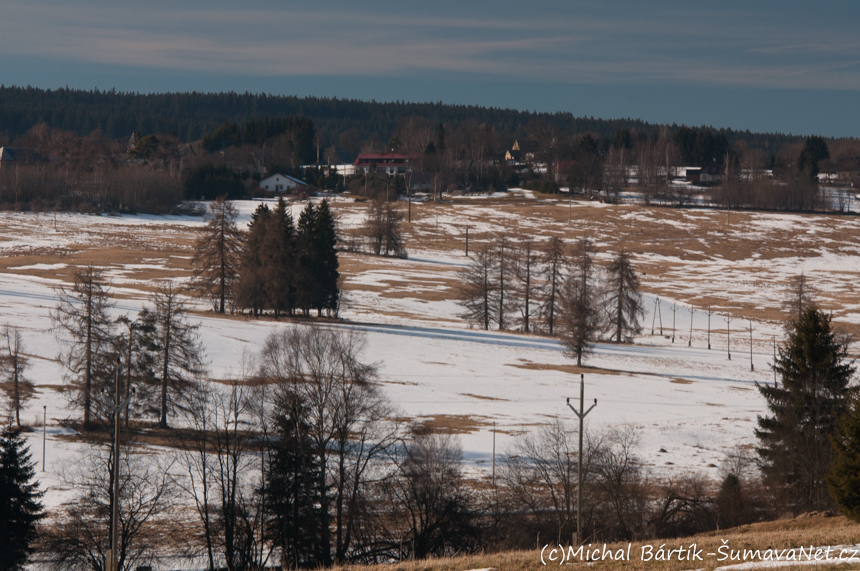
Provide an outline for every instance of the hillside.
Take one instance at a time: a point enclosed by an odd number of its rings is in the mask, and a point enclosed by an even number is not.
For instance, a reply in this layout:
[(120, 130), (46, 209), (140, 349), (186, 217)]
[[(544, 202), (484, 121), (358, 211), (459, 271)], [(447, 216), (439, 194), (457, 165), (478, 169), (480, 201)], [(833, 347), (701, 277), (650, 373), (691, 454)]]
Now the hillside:
[[(363, 101), (346, 99), (242, 93), (164, 93), (146, 94), (65, 89), (50, 90), (9, 86), (0, 88), (0, 133), (5, 132), (10, 142), (40, 122), (84, 136), (98, 129), (111, 138), (126, 139), (132, 132), (176, 134), (184, 143), (197, 140), (226, 121), (241, 122), (267, 116), (302, 115), (312, 119), (318, 131), (332, 139), (345, 131), (355, 130), (361, 140), (375, 138), (384, 143), (389, 140), (399, 123), (414, 115), (435, 124), (459, 125), (464, 122), (485, 123), (495, 129), (507, 146), (523, 134), (531, 121), (539, 119), (558, 131), (571, 135), (589, 132), (600, 138), (611, 138), (620, 128), (650, 133), (660, 126), (635, 119), (605, 119), (575, 116), (571, 113), (540, 113), (507, 109), (437, 103)], [(768, 149), (773, 152), (784, 144), (803, 140), (798, 136), (744, 131), (720, 130), (730, 142), (743, 141), (750, 147)]]

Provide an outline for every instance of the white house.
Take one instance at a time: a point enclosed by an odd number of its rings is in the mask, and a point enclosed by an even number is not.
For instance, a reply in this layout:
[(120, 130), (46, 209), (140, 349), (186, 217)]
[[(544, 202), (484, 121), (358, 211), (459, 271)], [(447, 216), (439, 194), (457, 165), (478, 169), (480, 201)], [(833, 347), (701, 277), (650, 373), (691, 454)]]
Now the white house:
[(269, 192), (283, 192), (296, 189), (298, 187), (306, 186), (306, 183), (291, 176), (279, 174), (274, 174), (274, 175), (263, 180), (259, 183), (259, 187)]

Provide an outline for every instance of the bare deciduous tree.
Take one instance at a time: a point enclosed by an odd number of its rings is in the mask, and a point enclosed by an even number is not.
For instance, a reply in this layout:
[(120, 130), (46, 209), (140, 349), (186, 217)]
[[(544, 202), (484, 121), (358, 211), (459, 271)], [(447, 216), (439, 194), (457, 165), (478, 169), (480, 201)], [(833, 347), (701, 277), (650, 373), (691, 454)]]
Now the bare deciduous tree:
[(541, 290), (540, 302), (538, 310), (548, 333), (553, 336), (557, 331), (557, 323), (561, 312), (562, 294), (568, 262), (564, 249), (563, 241), (554, 235), (549, 241), (541, 260), (541, 275), (543, 283)]
[(29, 363), (22, 336), (18, 328), (7, 325), (2, 328), (2, 356), (0, 356), (0, 387), (6, 397), (9, 410), (14, 414), (16, 425), (21, 428), (20, 412), (25, 403), (35, 396), (35, 388), (33, 384), (25, 375), (25, 371)]
[(600, 316), (597, 305), (597, 289), (592, 257), (594, 249), (591, 241), (582, 237), (577, 243), (573, 258), (573, 268), (564, 285), (563, 296), (563, 307), (561, 325), (561, 342), (577, 360), (577, 366), (581, 366), (583, 357), (589, 350), (600, 328)]
[[(108, 571), (108, 552), (110, 544), (110, 522), (113, 498), (113, 457), (109, 448), (96, 448), (87, 453), (63, 474), (63, 479), (80, 494), (74, 502), (65, 505), (45, 539), (46, 550), (54, 556), (48, 566), (58, 571), (75, 570)], [(171, 531), (162, 520), (156, 528), (153, 521), (170, 512), (174, 495), (166, 467), (160, 466), (148, 455), (126, 455), (121, 456), (118, 534), (118, 563), (120, 571), (125, 571), (151, 563)]]
[(199, 325), (188, 324), (185, 305), (172, 285), (168, 282), (154, 294), (156, 337), (158, 345), (158, 364), (160, 376), (160, 426), (166, 428), (168, 412), (175, 408), (186, 406), (179, 401), (195, 387), (194, 379), (203, 371), (203, 349), (198, 337), (197, 330)]
[(397, 425), (389, 420), (394, 414), (388, 402), (375, 386), (376, 367), (359, 361), (366, 340), (361, 333), (351, 330), (330, 329), (314, 326), (282, 329), (268, 338), (261, 353), (260, 377), (275, 383), (275, 399), (281, 402), (296, 401), (302, 404), (302, 417), (309, 430), (308, 436), (319, 468), (319, 480), (316, 484), (321, 519), (319, 523), (322, 563), (345, 562), (365, 557), (375, 537), (371, 531), (364, 528), (364, 494), (375, 464), (390, 452), (399, 432)]
[(407, 254), (403, 243), (401, 226), (403, 221), (403, 214), (389, 202), (382, 200), (374, 200), (368, 208), (365, 220), (365, 234), (369, 240), (374, 254), (379, 255), (405, 258)]
[(226, 302), (232, 297), (232, 286), (238, 273), (243, 236), (236, 226), (237, 211), (234, 206), (223, 197), (210, 203), (207, 218), (207, 223), (195, 245), (196, 252), (192, 260), (194, 271), (193, 289), (200, 295), (212, 299), (216, 312), (225, 313)]
[(485, 330), (489, 330), (490, 324), (496, 317), (496, 311), (495, 300), (498, 287), (495, 278), (495, 268), (494, 257), (489, 245), (484, 244), (475, 250), (474, 255), (470, 257), (469, 265), (458, 273), (458, 304), (465, 309), (460, 317), (478, 325)]
[(113, 364), (111, 358), (114, 321), (108, 316), (113, 304), (109, 297), (101, 270), (92, 266), (88, 266), (75, 272), (74, 283), (70, 289), (64, 286), (57, 289), (58, 305), (51, 313), (53, 326), (68, 335), (68, 351), (61, 358), (71, 377), (71, 382), (75, 390), (73, 404), (82, 408), (84, 413), (83, 424), (88, 429), (91, 425), (95, 395), (99, 386), (110, 382)]
[(607, 322), (617, 343), (624, 341), (629, 342), (633, 336), (639, 334), (642, 329), (640, 321), (644, 314), (644, 309), (641, 295), (639, 291), (640, 284), (631, 263), (629, 254), (624, 249), (612, 260), (607, 269), (607, 278), (605, 304)]
[(537, 253), (531, 240), (526, 240), (515, 248), (511, 257), (513, 282), (511, 289), (513, 296), (513, 308), (520, 315), (515, 319), (519, 322), (523, 332), (528, 333), (532, 330), (532, 321), (533, 309), (539, 297), (539, 277)]

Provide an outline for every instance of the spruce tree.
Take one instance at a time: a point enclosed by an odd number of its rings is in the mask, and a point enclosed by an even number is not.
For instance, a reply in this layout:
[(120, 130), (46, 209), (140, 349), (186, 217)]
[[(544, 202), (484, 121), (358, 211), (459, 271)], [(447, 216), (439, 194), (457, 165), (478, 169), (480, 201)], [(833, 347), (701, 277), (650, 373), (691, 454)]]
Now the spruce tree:
[(766, 401), (771, 414), (764, 417), (759, 416), (756, 435), (759, 440), (758, 451), (766, 484), (779, 495), (787, 507), (797, 513), (808, 510), (825, 508), (830, 505), (825, 483), (833, 451), (829, 439), (835, 432), (838, 419), (845, 414), (856, 389), (848, 386), (855, 369), (846, 361), (846, 349), (837, 340), (830, 327), (830, 318), (816, 307), (809, 307), (802, 312), (799, 318), (791, 323), (786, 343), (780, 350), (774, 368), (781, 379), (781, 383), (756, 385)]
[(282, 197), (270, 218), (261, 255), (263, 262), (268, 304), (274, 311), (276, 319), (283, 313), (292, 315), (295, 304), (295, 230), (291, 211)]
[(278, 403), (275, 418), (275, 431), (277, 435), (270, 448), (266, 485), (266, 499), (272, 519), (269, 528), (275, 542), (281, 548), (282, 564), (285, 569), (308, 568), (318, 567), (324, 559), (318, 539), (321, 517), (319, 505), (320, 496), (317, 484), (323, 478), (312, 441), (308, 436), (307, 413), (296, 395), (289, 395)]
[(236, 288), (236, 302), (239, 307), (252, 309), (254, 317), (265, 308), (266, 284), (263, 256), (263, 250), (272, 213), (265, 203), (261, 203), (252, 214), (245, 242), (240, 257), (240, 262)]
[(7, 425), (0, 436), (0, 555), (0, 571), (22, 570), (32, 552), (31, 545), (36, 536), (36, 525), (44, 516), (40, 499), (43, 493), (38, 490), (38, 484), (32, 481), (35, 473), (33, 464), (30, 460), (30, 453), (19, 430)]
[(335, 222), (327, 201), (323, 200), (318, 208), (313, 234), (314, 238), (313, 242), (315, 250), (315, 264), (319, 289), (318, 312), (325, 308), (329, 315), (337, 313), (339, 301), (339, 291), (338, 282), (340, 277), (338, 256), (336, 247), (337, 243)]
[(855, 398), (851, 408), (842, 418), (831, 441), (833, 448), (833, 458), (827, 478), (828, 490), (842, 512), (849, 518), (860, 523), (860, 400)]
[(300, 215), (297, 226), (296, 253), (296, 304), (303, 312), (308, 317), (311, 308), (321, 307), (321, 290), (316, 269), (316, 249), (314, 244), (315, 232), (317, 225), (317, 212), (310, 201)]

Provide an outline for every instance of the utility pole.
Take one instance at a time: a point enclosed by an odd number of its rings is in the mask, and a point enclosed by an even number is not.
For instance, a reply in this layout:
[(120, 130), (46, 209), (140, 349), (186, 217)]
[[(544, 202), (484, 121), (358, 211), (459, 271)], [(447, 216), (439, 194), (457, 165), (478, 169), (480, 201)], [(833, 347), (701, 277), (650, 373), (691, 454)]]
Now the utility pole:
[(728, 360), (731, 360), (730, 343), (730, 324), (732, 320), (731, 316), (728, 313), (724, 320), (727, 324), (727, 348)]
[(46, 471), (45, 470), (46, 446), (46, 405), (43, 405), (43, 443), (42, 466), (42, 472)]
[(496, 446), (496, 424), (497, 423), (493, 422), (493, 434), (492, 457), (492, 485), (495, 489), (495, 478), (496, 452), (495, 454)]
[(773, 363), (774, 381), (775, 387), (777, 383), (777, 375), (775, 367), (776, 361), (776, 351), (775, 336), (773, 336)]
[(118, 571), (118, 528), (119, 480), (119, 471), (120, 467), (119, 458), (119, 448), (120, 418), (121, 412), (129, 403), (135, 391), (120, 403), (120, 374), (121, 360), (117, 357), (115, 371), (115, 387), (113, 404), (114, 420), (113, 459), (113, 484), (110, 539), (111, 545), (109, 556), (109, 571)]
[(660, 335), (663, 336), (664, 335), (663, 330), (662, 318), (661, 305), (659, 298), (657, 298), (658, 304), (658, 314), (660, 331)]
[(750, 361), (751, 371), (754, 371), (753, 357), (753, 353), (752, 334), (753, 329), (752, 325), (751, 320), (749, 320), (750, 342)]
[(651, 334), (653, 337), (654, 333), (654, 326), (656, 318), (657, 312), (657, 305), (659, 301), (659, 298), (655, 298), (655, 309), (653, 313), (652, 314), (652, 321)]
[(582, 528), (581, 520), (582, 510), (582, 497), (583, 475), (582, 471), (583, 457), (583, 444), (584, 418), (597, 405), (597, 398), (594, 399), (594, 403), (588, 410), (584, 410), (584, 374), (581, 374), (580, 399), (580, 409), (578, 412), (570, 403), (567, 397), (567, 405), (577, 416), (579, 420), (579, 443), (578, 466), (577, 508), (577, 528), (576, 535), (578, 544), (582, 544), (582, 536), (581, 532)]
[(672, 310), (673, 314), (672, 337), (672, 342), (673, 344), (675, 340), (676, 322), (676, 317), (677, 305), (674, 301), (673, 303)]
[(466, 241), (465, 254), (468, 258), (469, 254), (469, 227), (467, 224), (466, 229)]
[(688, 347), (691, 347), (692, 338), (693, 322), (693, 318), (695, 311), (695, 309), (696, 308), (692, 307), (687, 310), (691, 313), (690, 329), (688, 343)]
[(709, 351), (711, 348), (710, 337), (710, 333), (711, 327), (710, 329), (712, 311), (710, 305), (708, 305), (707, 316), (708, 314), (708, 324), (707, 345)]

